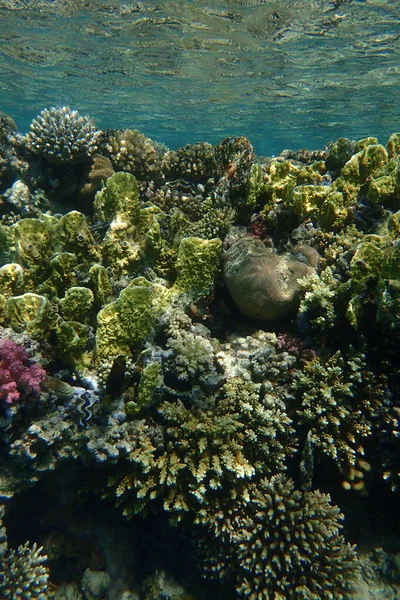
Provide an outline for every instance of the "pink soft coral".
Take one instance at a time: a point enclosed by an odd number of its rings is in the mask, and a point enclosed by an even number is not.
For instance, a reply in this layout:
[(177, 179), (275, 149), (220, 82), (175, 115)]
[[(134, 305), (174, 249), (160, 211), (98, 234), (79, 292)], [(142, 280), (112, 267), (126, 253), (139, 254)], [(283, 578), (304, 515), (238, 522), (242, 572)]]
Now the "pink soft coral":
[(34, 393), (38, 394), (40, 391), (40, 385), (46, 374), (44, 370), (37, 364), (25, 364), (28, 359), (26, 349), (22, 346), (17, 345), (14, 341), (9, 338), (0, 339), (0, 398), (10, 404), (16, 401), (20, 398), (20, 392)]

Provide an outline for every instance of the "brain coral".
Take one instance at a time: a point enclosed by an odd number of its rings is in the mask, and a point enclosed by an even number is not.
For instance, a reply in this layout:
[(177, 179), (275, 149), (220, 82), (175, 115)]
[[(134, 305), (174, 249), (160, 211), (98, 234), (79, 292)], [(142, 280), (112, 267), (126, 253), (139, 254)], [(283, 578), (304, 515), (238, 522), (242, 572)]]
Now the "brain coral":
[(67, 107), (52, 107), (48, 109), (43, 109), (39, 115), (32, 122), (29, 131), (25, 138), (26, 145), (33, 153), (41, 155), (50, 162), (61, 164), (83, 162), (97, 150), (97, 143), (100, 133), (96, 128), (92, 119), (87, 116), (80, 116), (78, 112)]
[(278, 255), (266, 248), (262, 241), (251, 236), (244, 236), (235, 241), (225, 253), (224, 260), (224, 279), (228, 290), (236, 305), (243, 314), (251, 318), (266, 321), (276, 320), (292, 313), (299, 307), (301, 289), (298, 280), (310, 274), (315, 274), (315, 269), (306, 262), (306, 258), (303, 253), (302, 260), (298, 260), (294, 255), (287, 253)]

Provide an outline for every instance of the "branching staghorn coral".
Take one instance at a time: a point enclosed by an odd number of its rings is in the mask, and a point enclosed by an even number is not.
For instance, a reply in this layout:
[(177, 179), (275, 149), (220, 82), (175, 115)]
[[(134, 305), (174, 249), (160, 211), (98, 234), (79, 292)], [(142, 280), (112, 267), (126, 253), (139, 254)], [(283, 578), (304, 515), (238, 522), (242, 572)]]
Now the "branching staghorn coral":
[(206, 376), (215, 372), (215, 344), (211, 338), (210, 333), (204, 326), (198, 325), (194, 326), (189, 316), (178, 310), (177, 313), (171, 318), (168, 329), (170, 336), (167, 340), (167, 347), (172, 353), (171, 359), (168, 366), (171, 370), (177, 374), (178, 379), (189, 381)]
[(110, 480), (110, 487), (115, 489), (118, 504), (124, 505), (124, 514), (128, 517), (148, 509), (150, 501), (160, 498), (166, 511), (174, 513), (173, 517), (177, 520), (181, 519), (183, 511), (197, 510), (199, 506), (212, 504), (216, 496), (228, 494), (241, 481), (283, 470), (285, 466), (285, 459), (295, 452), (294, 432), (291, 426), (291, 421), (283, 411), (277, 408), (266, 408), (260, 395), (260, 385), (234, 378), (224, 384), (213, 409), (203, 410), (188, 408), (181, 400), (163, 402), (158, 410), (163, 428), (164, 436), (161, 444), (156, 445), (152, 438), (153, 425), (143, 421), (137, 439), (137, 445), (128, 456), (128, 464), (124, 474), (122, 470)]
[(348, 544), (340, 533), (343, 517), (338, 507), (331, 505), (329, 496), (318, 491), (304, 492), (295, 489), (293, 481), (280, 474), (249, 485), (231, 506), (229, 521), (223, 520), (225, 527), (223, 531), (213, 529), (222, 545), (218, 556), (224, 556), (223, 560), (214, 557), (213, 569), (220, 575), (231, 574), (236, 580), (236, 586), (239, 596), (253, 600), (298, 600), (342, 600), (350, 597), (353, 582), (357, 575), (358, 569), (355, 548)]
[(312, 329), (324, 332), (334, 327), (336, 318), (335, 306), (334, 302), (341, 285), (340, 281), (335, 278), (329, 265), (319, 276), (316, 273), (308, 275), (299, 282), (300, 286), (305, 292), (304, 297), (300, 300), (299, 314), (308, 316)]
[(301, 401), (301, 406), (297, 412), (300, 424), (305, 424), (310, 428), (313, 445), (324, 454), (334, 459), (341, 469), (354, 465), (364, 454), (363, 441), (371, 435), (371, 417), (384, 400), (386, 393), (384, 377), (375, 376), (367, 367), (365, 354), (356, 351), (350, 347), (347, 356), (338, 351), (325, 360), (315, 358), (305, 363), (302, 370), (298, 370), (294, 377), (293, 386)]

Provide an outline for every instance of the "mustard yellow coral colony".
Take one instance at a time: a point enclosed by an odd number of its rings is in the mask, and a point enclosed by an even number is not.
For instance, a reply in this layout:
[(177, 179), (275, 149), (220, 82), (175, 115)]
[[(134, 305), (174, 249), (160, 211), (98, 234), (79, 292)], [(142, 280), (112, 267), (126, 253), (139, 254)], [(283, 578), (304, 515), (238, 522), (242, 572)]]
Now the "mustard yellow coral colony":
[[(337, 600), (351, 597), (360, 580), (360, 561), (366, 557), (355, 548), (359, 518), (350, 507), (372, 510), (376, 488), (388, 499), (398, 489), (400, 420), (398, 353), (400, 302), (399, 242), (400, 238), (400, 134), (393, 134), (385, 147), (374, 138), (354, 141), (341, 139), (319, 152), (288, 152), (274, 158), (258, 158), (246, 137), (229, 137), (216, 146), (201, 143), (170, 150), (134, 129), (99, 131), (91, 120), (66, 107), (44, 109), (23, 136), (6, 116), (0, 119), (0, 303), (1, 335), (26, 348), (29, 364), (39, 363), (48, 372), (38, 397), (19, 381), (20, 402), (9, 402), (5, 366), (12, 359), (0, 355), (0, 430), (2, 450), (0, 485), (2, 508), (0, 587), (3, 598), (82, 598), (77, 587), (83, 574), (84, 598), (104, 597), (114, 584), (109, 550), (99, 524), (108, 510), (117, 532), (123, 528), (120, 551), (124, 553), (136, 534), (136, 548), (154, 561), (127, 571), (125, 589), (142, 587), (142, 598), (202, 598), (205, 592), (194, 584), (205, 578), (208, 598)], [(46, 489), (44, 504), (37, 508), (42, 528), (23, 519), (24, 534), (12, 522), (24, 493), (33, 498)], [(168, 549), (175, 551), (183, 565), (188, 554), (192, 586), (182, 580), (167, 597), (159, 590), (180, 573), (171, 566)], [(60, 510), (67, 512), (73, 524), (85, 518), (83, 530), (90, 541), (85, 552), (70, 548), (79, 537), (76, 529), (58, 531)], [(160, 531), (159, 541), (142, 536), (143, 523), (150, 522)], [(72, 555), (76, 569), (66, 574), (61, 563)], [(65, 596), (49, 586), (49, 570), (54, 581)], [(130, 521), (122, 525), (120, 510)], [(93, 561), (93, 551), (104, 556)]]

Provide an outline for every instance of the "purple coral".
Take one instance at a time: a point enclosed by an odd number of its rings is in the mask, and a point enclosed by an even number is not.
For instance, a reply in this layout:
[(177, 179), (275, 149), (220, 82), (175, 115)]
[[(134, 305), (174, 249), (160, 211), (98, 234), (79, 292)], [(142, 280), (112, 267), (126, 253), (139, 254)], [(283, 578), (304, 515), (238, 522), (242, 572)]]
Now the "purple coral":
[(26, 364), (28, 360), (26, 349), (22, 346), (17, 345), (12, 339), (8, 338), (0, 339), (0, 399), (5, 400), (9, 404), (19, 400), (21, 392), (33, 393), (37, 394), (40, 393), (40, 385), (46, 374), (44, 370), (37, 364)]

